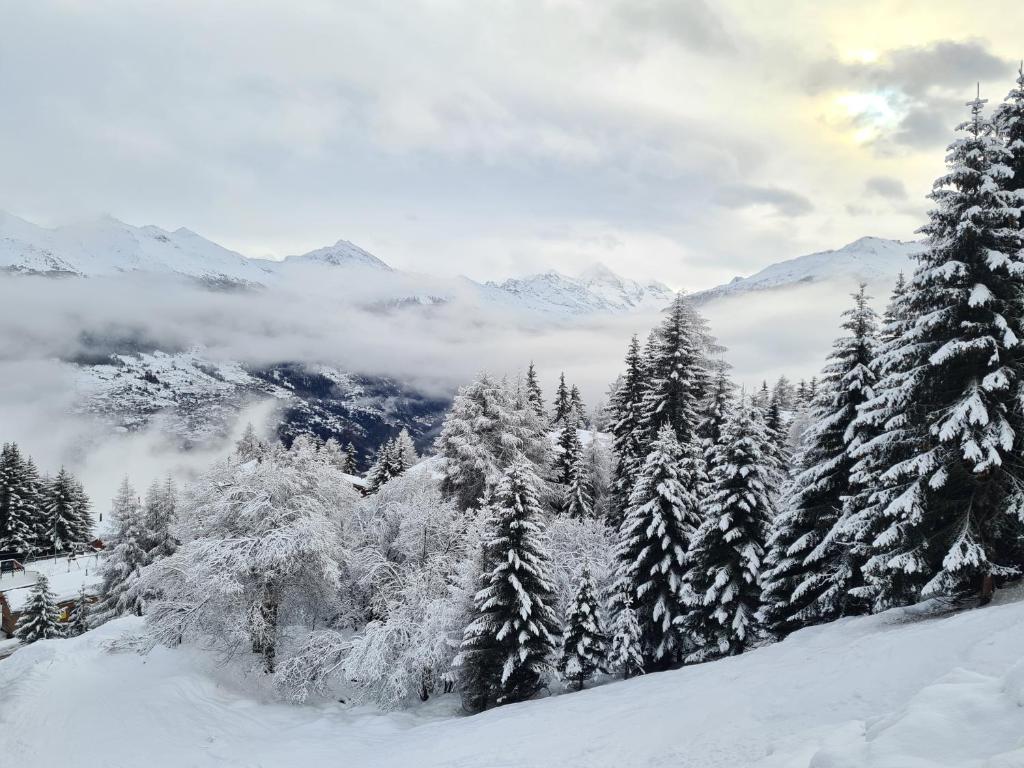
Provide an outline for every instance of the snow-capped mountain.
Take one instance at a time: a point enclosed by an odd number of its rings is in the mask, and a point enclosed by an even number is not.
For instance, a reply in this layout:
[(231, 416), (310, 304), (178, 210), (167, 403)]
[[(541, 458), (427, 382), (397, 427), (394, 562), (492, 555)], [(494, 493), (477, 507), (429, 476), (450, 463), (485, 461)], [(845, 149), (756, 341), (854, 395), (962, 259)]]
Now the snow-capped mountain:
[(93, 277), (130, 272), (147, 272), (179, 275), (217, 284), (264, 284), (273, 273), (272, 263), (248, 258), (222, 247), (185, 228), (167, 231), (155, 226), (135, 227), (109, 217), (50, 229), (38, 226), (10, 214), (0, 212), (0, 269), (21, 273)]
[(874, 237), (863, 237), (838, 249), (813, 253), (771, 265), (748, 277), (736, 277), (731, 282), (691, 295), (695, 302), (702, 303), (750, 292), (772, 290), (810, 283), (839, 281), (875, 283), (891, 283), (901, 271), (909, 275), (914, 265), (910, 258), (924, 248), (920, 242), (892, 240)]
[(553, 270), (521, 278), (511, 278), (500, 283), (488, 282), (485, 287), (524, 307), (538, 311), (557, 312), (573, 315), (596, 313), (617, 313), (661, 306), (673, 296), (673, 290), (659, 282), (642, 283), (621, 277), (603, 265), (597, 263), (576, 277), (568, 276)]
[(377, 269), (387, 271), (392, 271), (391, 267), (381, 260), (358, 246), (346, 240), (340, 240), (333, 245), (317, 249), (304, 254), (287, 257), (283, 263), (287, 265), (295, 264), (312, 263), (337, 267), (356, 267)]
[(48, 229), (0, 211), (0, 272), (57, 276), (96, 277), (128, 273), (171, 275), (193, 279), (214, 287), (272, 287), (277, 279), (313, 268), (356, 270), (379, 273), (394, 294), (375, 298), (374, 307), (434, 306), (471, 291), (481, 302), (550, 319), (594, 313), (616, 313), (660, 306), (673, 294), (670, 288), (658, 282), (641, 283), (624, 278), (598, 264), (574, 278), (552, 271), (523, 278), (482, 284), (463, 278), (447, 281), (399, 272), (374, 255), (347, 240), (278, 261), (245, 257), (184, 228), (168, 231), (155, 226), (136, 227), (110, 217)]

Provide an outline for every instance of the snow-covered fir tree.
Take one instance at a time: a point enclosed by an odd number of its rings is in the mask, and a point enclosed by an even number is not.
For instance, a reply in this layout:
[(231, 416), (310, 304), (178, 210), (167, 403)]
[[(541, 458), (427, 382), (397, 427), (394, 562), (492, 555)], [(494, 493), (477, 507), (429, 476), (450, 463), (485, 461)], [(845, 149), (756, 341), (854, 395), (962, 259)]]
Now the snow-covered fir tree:
[(72, 550), (90, 540), (92, 523), (89, 511), (89, 502), (80, 483), (63, 467), (44, 490), (44, 508), (46, 513), (48, 533), (51, 549), (56, 552)]
[(566, 515), (575, 519), (582, 519), (592, 517), (594, 510), (594, 501), (591, 492), (591, 485), (587, 462), (581, 447), (574, 460), (564, 492), (561, 507), (561, 511)]
[(346, 451), (340, 444), (336, 438), (332, 437), (326, 440), (319, 450), (319, 452), (323, 459), (331, 464), (343, 472), (349, 472), (350, 458)]
[(558, 449), (555, 453), (552, 462), (552, 474), (555, 481), (563, 486), (569, 485), (574, 467), (583, 451), (583, 447), (576, 426), (571, 423), (563, 425), (559, 430), (557, 440)]
[(115, 527), (115, 543), (106, 550), (100, 568), (101, 583), (100, 600), (95, 612), (100, 622), (128, 614), (142, 615), (144, 604), (143, 596), (137, 588), (142, 569), (151, 562), (146, 549), (145, 523), (141, 506), (135, 490), (125, 476), (112, 503), (111, 519)]
[(399, 432), (394, 441), (394, 454), (399, 470), (400, 475), (416, 464), (420, 459), (414, 442), (407, 428), (403, 427)]
[(628, 503), (633, 484), (646, 456), (643, 434), (643, 399), (646, 380), (646, 372), (638, 337), (633, 335), (625, 359), (625, 370), (615, 391), (610, 406), (613, 416), (613, 424), (611, 428), (615, 458), (613, 481), (614, 500), (613, 505), (614, 515), (611, 521), (616, 526), (620, 523)]
[(551, 669), (551, 661), (558, 635), (558, 623), (553, 610), (553, 589), (542, 514), (536, 488), (537, 481), (529, 462), (517, 461), (508, 468), (495, 491), (484, 549), (482, 587), (475, 597), (476, 615), (465, 631), (458, 662), (464, 705), (469, 711), (479, 711), (494, 705), (526, 700), (539, 691)]
[[(993, 114), (993, 122), (1009, 153), (1005, 161), (1011, 172), (999, 180), (1004, 189), (1017, 190), (1024, 189), (1024, 63), (1022, 63), (1014, 87)], [(1020, 221), (1020, 226), (1024, 229), (1024, 221)]]
[(26, 645), (41, 640), (64, 637), (64, 628), (60, 620), (60, 613), (53, 594), (50, 590), (48, 579), (41, 574), (32, 589), (28, 600), (19, 617), (13, 634)]
[(614, 618), (611, 630), (611, 643), (608, 656), (608, 665), (610, 669), (627, 678), (644, 673), (644, 660), (642, 650), (642, 635), (632, 597), (627, 593), (618, 596), (613, 602)]
[(863, 285), (853, 294), (854, 306), (843, 314), (844, 335), (837, 339), (823, 374), (814, 413), (814, 423), (804, 438), (805, 446), (799, 461), (799, 470), (789, 486), (781, 514), (773, 522), (765, 580), (765, 617), (774, 634), (785, 634), (800, 626), (828, 621), (846, 613), (862, 611), (863, 607), (850, 599), (849, 590), (859, 585), (859, 565), (852, 561), (850, 540), (843, 531), (845, 499), (855, 492), (849, 477), (854, 462), (850, 444), (860, 444), (864, 424), (858, 421), (858, 408), (872, 397), (875, 378), (872, 364), (876, 343), (877, 319)]
[(523, 458), (530, 463), (537, 474), (545, 473), (551, 449), (545, 431), (545, 426), (529, 404), (524, 391), (516, 391), (506, 382), (497, 380), (485, 371), (471, 384), (460, 389), (445, 420), (435, 445), (437, 453), (442, 459), (442, 490), (456, 498), (462, 508), (475, 507), (492, 492), (506, 470), (515, 460)]
[(33, 490), (26, 476), (26, 467), (18, 446), (14, 443), (6, 443), (0, 453), (0, 554), (24, 557), (35, 549), (35, 530), (39, 516), (38, 490)]
[(647, 379), (642, 406), (642, 421), (647, 441), (653, 441), (664, 424), (670, 425), (681, 444), (689, 443), (694, 440), (701, 407), (709, 391), (710, 375), (708, 355), (715, 345), (707, 329), (707, 323), (692, 306), (687, 297), (680, 292), (673, 301), (664, 320), (652, 338), (651, 350), (645, 366)]
[(366, 478), (366, 491), (373, 493), (380, 489), (383, 485), (404, 472), (405, 467), (401, 449), (396, 438), (385, 441), (379, 448), (375, 462), (368, 472)]
[(536, 415), (541, 418), (546, 418), (546, 412), (544, 404), (542, 389), (539, 383), (535, 368), (535, 363), (531, 361), (527, 369), (525, 380), (525, 386), (528, 399)]
[(773, 515), (772, 498), (777, 473), (768, 444), (769, 439), (759, 412), (748, 404), (742, 404), (728, 421), (720, 444), (713, 457), (711, 475), (712, 494), (706, 506), (705, 519), (692, 538), (688, 554), (693, 595), (692, 610), (676, 620), (699, 647), (687, 656), (687, 661), (700, 661), (741, 653), (750, 647), (757, 635), (757, 616), (761, 603), (760, 581), (765, 537)]
[(172, 529), (175, 522), (177, 503), (177, 493), (172, 480), (169, 476), (164, 482), (154, 481), (148, 489), (142, 511), (142, 545), (147, 554), (147, 561), (151, 562), (174, 553), (178, 544)]
[(729, 379), (727, 363), (719, 360), (712, 363), (712, 375), (708, 399), (703, 409), (703, 414), (697, 428), (697, 435), (700, 441), (701, 450), (706, 460), (710, 460), (712, 452), (721, 440), (725, 424), (735, 404), (736, 385)]
[(686, 467), (700, 459), (694, 442), (681, 446), (671, 425), (667, 423), (661, 427), (634, 485), (625, 517), (620, 525), (618, 556), (621, 587), (635, 603), (642, 636), (642, 654), (647, 671), (667, 668), (680, 660), (683, 650), (682, 641), (676, 623), (685, 613), (688, 600), (688, 570), (687, 554), (692, 536), (701, 521), (696, 487)]
[(551, 423), (553, 427), (563, 426), (571, 420), (572, 406), (570, 390), (566, 383), (564, 371), (560, 375), (558, 384), (552, 407), (552, 416)]
[[(883, 520), (865, 571), (879, 608), (920, 595), (959, 595), (980, 590), (984, 600), (995, 577), (1015, 572), (1022, 563), (1020, 510), (1024, 468), (1016, 459), (1022, 447), (1021, 368), (1021, 282), (1024, 272), (1021, 255), (1020, 210), (1024, 202), (1019, 192), (1006, 189), (1012, 155), (982, 116), (983, 100), (970, 101), (971, 118), (959, 127), (964, 134), (950, 145), (947, 157), (948, 172), (936, 181), (931, 197), (935, 205), (923, 230), (928, 239), (905, 298), (914, 322), (882, 363), (898, 370), (884, 387), (889, 408), (908, 446), (909, 459), (889, 468), (881, 477), (887, 502), (879, 511)], [(880, 445), (897, 438), (884, 434)]]
[(562, 679), (575, 685), (578, 690), (582, 689), (585, 682), (597, 672), (606, 670), (607, 639), (602, 624), (592, 576), (589, 567), (584, 567), (580, 575), (577, 590), (565, 621), (562, 650), (558, 663), (558, 670)]
[(595, 433), (586, 447), (584, 453), (588, 486), (592, 499), (592, 510), (595, 517), (610, 524), (617, 520), (613, 505), (613, 473), (614, 459), (610, 444), (602, 435)]
[(569, 403), (570, 401), (570, 414), (567, 420), (572, 423), (578, 428), (583, 429), (587, 427), (587, 420), (586, 407), (583, 402), (581, 393), (577, 385), (573, 384), (570, 390)]

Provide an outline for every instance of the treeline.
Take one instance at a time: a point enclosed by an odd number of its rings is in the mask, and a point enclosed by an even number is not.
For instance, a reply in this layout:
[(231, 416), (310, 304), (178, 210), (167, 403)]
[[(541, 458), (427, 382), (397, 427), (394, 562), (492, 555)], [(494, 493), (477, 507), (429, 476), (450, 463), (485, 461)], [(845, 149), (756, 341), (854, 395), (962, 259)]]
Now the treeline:
[(92, 520), (90, 512), (90, 502), (80, 482), (63, 467), (53, 476), (41, 475), (32, 458), (23, 454), (16, 443), (5, 443), (0, 454), (0, 557), (25, 558), (62, 552), (72, 552), (88, 544), (92, 538)]

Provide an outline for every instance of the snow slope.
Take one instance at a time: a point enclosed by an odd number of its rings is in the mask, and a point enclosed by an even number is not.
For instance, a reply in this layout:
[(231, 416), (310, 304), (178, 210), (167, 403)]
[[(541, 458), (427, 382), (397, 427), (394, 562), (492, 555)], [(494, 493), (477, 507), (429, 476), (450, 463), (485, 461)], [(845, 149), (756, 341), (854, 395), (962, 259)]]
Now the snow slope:
[(738, 277), (726, 284), (692, 294), (694, 300), (701, 303), (751, 292), (778, 289), (826, 281), (881, 283), (891, 285), (902, 270), (909, 276), (913, 269), (912, 255), (920, 252), (923, 246), (918, 242), (908, 242), (871, 237), (863, 237), (838, 249), (809, 254), (771, 265), (749, 277)]
[(455, 697), (444, 697), (412, 712), (384, 714), (331, 702), (295, 706), (274, 702), (262, 679), (237, 680), (230, 666), (191, 648), (158, 649), (147, 657), (108, 649), (112, 641), (136, 631), (139, 619), (125, 618), (73, 640), (46, 641), (20, 649), (0, 664), (0, 752), (10, 764), (44, 768), (71, 765), (53, 741), (57, 734), (78, 767), (265, 766), (325, 765), (472, 768), (615, 768), (653, 766), (700, 768), (939, 768), (1006, 768), (1024, 765), (1024, 592), (1018, 588), (987, 608), (953, 614), (917, 607), (801, 631), (781, 643), (730, 659), (493, 710), (474, 717), (457, 716)]

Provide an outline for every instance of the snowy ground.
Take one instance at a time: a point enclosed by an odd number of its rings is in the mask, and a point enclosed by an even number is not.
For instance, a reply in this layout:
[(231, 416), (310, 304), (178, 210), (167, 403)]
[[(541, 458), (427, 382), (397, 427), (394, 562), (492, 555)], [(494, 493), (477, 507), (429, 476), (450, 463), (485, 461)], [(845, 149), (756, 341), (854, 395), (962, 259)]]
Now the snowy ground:
[[(898, 611), (803, 631), (779, 644), (732, 659), (495, 710), (473, 717), (455, 717), (453, 696), (410, 713), (382, 714), (332, 703), (298, 706), (275, 703), (256, 679), (237, 681), (228, 668), (194, 649), (157, 650), (148, 657), (105, 649), (110, 640), (136, 630), (138, 619), (126, 618), (74, 640), (42, 642), (20, 649), (0, 664), (0, 762), (14, 766), (46, 767), (315, 766), (319, 765), (484, 768), (671, 766), (675, 767), (842, 768), (869, 766), (880, 768), (1006, 768), (1024, 765), (1024, 589), (986, 608), (953, 614)], [(55, 748), (55, 734), (70, 752)]]

